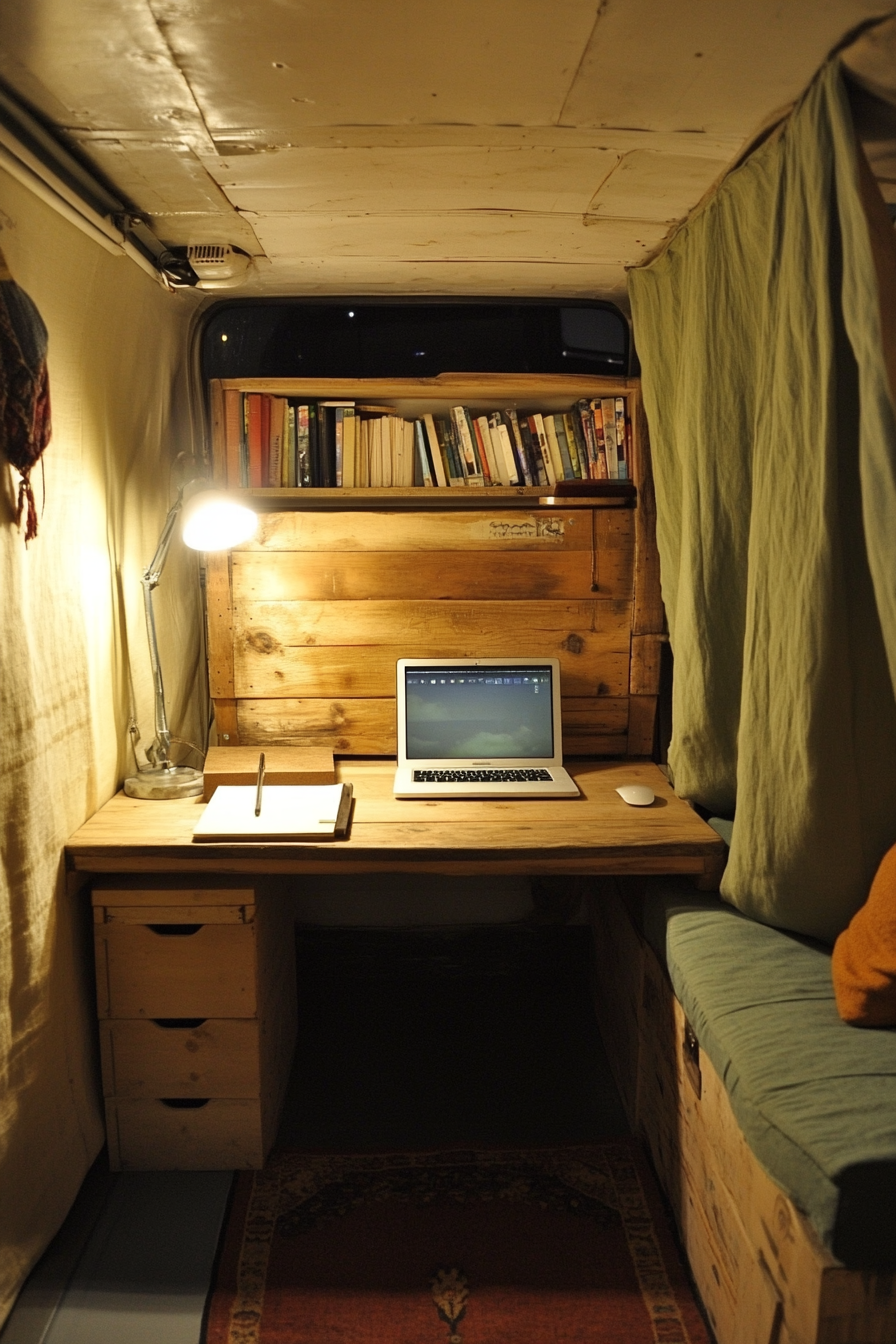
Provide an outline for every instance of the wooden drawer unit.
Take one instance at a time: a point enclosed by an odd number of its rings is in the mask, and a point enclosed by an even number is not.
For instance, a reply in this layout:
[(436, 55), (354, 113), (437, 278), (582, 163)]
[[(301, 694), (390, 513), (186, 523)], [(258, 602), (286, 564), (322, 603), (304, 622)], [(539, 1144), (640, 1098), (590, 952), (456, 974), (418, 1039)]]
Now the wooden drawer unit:
[(94, 887), (93, 896), (98, 1009), (110, 1161), (113, 1169), (209, 1169), (260, 1166), (272, 1142), (290, 1067), (295, 1031), (295, 974), (291, 919), (287, 904), (270, 891), (220, 886), (204, 888), (173, 886), (160, 877), (153, 883)]

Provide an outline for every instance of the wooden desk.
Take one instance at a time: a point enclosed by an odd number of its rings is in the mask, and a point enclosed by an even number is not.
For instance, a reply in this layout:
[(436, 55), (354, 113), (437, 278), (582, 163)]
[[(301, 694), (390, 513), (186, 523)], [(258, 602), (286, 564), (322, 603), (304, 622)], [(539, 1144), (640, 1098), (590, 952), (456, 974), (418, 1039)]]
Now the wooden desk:
[[(396, 800), (392, 795), (393, 763), (355, 760), (338, 763), (336, 778), (354, 783), (355, 801), (349, 838), (339, 841), (203, 844), (192, 843), (192, 830), (204, 804), (200, 800), (140, 801), (118, 794), (72, 836), (66, 847), (70, 869), (85, 873), (249, 874), (254, 875), (402, 871), (466, 874), (692, 874), (704, 888), (717, 888), (726, 849), (720, 837), (673, 793), (661, 771), (652, 762), (572, 762), (568, 767), (583, 795), (573, 800), (475, 801)], [(649, 808), (630, 808), (614, 791), (623, 782), (647, 783), (657, 797)]]
[[(114, 1169), (259, 1168), (273, 1141), (290, 1067), (295, 1031), (295, 971), (288, 902), (278, 896), (279, 878), (306, 874), (405, 871), (457, 874), (692, 874), (700, 886), (717, 887), (725, 853), (722, 841), (670, 788), (656, 765), (640, 762), (581, 762), (570, 767), (583, 793), (579, 799), (508, 801), (407, 801), (392, 798), (393, 764), (356, 760), (342, 764), (338, 774), (355, 785), (355, 807), (348, 839), (326, 842), (194, 844), (190, 836), (204, 804), (200, 800), (140, 801), (118, 794), (73, 835), (66, 850), (73, 881), (92, 880), (98, 1008), (110, 1159)], [(629, 808), (614, 791), (621, 782), (647, 782), (658, 796), (649, 808)]]

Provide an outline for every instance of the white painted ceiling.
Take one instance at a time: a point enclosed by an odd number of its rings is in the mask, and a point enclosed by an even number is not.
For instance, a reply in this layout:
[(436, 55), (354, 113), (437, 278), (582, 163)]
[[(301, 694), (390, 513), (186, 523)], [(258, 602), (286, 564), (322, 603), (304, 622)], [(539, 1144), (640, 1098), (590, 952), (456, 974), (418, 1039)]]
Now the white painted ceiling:
[(799, 95), (827, 54), (854, 27), (893, 8), (888, 0), (534, 0), (28, 0), (14, 0), (0, 10), (0, 77), (69, 136), (169, 245), (211, 241), (238, 244), (257, 259), (245, 292), (316, 294), (598, 295), (624, 301), (626, 268), (644, 259), (702, 196), (760, 127)]

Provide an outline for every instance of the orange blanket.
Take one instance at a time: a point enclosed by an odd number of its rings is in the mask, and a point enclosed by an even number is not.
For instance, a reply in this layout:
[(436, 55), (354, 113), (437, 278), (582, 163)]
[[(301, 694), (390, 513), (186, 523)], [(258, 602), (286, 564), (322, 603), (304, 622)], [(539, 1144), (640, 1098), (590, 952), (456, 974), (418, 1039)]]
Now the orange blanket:
[(884, 857), (875, 876), (868, 899), (854, 916), (846, 930), (836, 940), (832, 960), (832, 973), (838, 1011), (845, 1021), (861, 1026), (896, 1026), (896, 845)]

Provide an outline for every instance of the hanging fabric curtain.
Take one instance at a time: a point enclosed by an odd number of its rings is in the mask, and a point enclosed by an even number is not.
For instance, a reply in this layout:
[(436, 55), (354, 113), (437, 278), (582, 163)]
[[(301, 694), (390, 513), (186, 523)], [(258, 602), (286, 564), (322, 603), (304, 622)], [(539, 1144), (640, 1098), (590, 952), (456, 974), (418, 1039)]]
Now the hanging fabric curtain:
[(866, 897), (875, 869), (896, 835), (896, 417), (883, 336), (881, 296), (896, 274), (896, 254), (885, 207), (856, 140), (838, 61), (825, 67), (788, 120), (730, 175), (655, 261), (630, 273), (629, 284), (654, 461), (662, 584), (674, 656), (673, 735), (668, 758), (678, 793), (724, 815), (736, 814), (722, 895), (746, 913), (774, 925), (832, 941)]
[(0, 446), (4, 455), (20, 474), (16, 518), (17, 524), (26, 513), (25, 543), (37, 536), (37, 514), (30, 474), (49, 442), (51, 430), (49, 387), (46, 357), (48, 340), (46, 327), (33, 301), (13, 279), (0, 251)]

